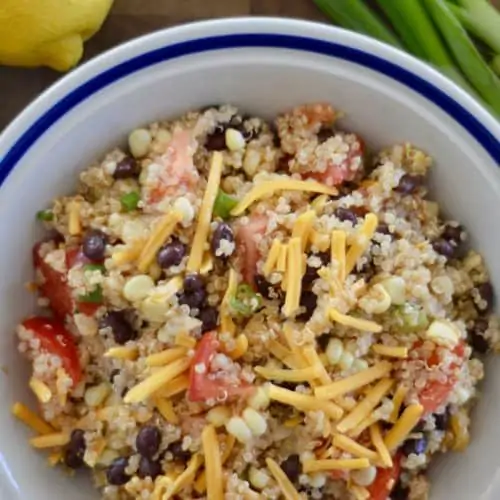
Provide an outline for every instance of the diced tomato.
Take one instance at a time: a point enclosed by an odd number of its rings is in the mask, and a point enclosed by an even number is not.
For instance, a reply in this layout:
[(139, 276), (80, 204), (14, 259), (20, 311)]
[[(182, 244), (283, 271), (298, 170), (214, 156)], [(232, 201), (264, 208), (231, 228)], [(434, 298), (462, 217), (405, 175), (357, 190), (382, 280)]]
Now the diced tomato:
[(193, 161), (193, 154), (196, 148), (196, 145), (191, 133), (185, 130), (176, 130), (173, 134), (172, 138), (168, 145), (166, 152), (155, 161), (162, 167), (159, 172), (157, 181), (146, 194), (146, 199), (148, 204), (155, 204), (161, 202), (165, 196), (171, 196), (176, 194), (181, 190), (192, 191), (196, 185), (199, 179), (199, 175)]
[(42, 243), (37, 243), (33, 250), (33, 258), (35, 267), (42, 275), (44, 279), (44, 283), (40, 286), (41, 295), (47, 298), (54, 313), (59, 317), (64, 318), (67, 314), (71, 314), (73, 310), (73, 303), (65, 275), (52, 268), (40, 255), (39, 250)]
[(266, 229), (268, 220), (266, 216), (262, 215), (252, 215), (250, 219), (249, 223), (245, 225), (240, 225), (237, 229), (236, 236), (237, 254), (240, 260), (241, 271), (245, 282), (253, 286), (257, 267), (257, 263), (260, 258), (260, 253), (254, 236), (263, 235)]
[(211, 360), (218, 351), (219, 343), (214, 332), (207, 332), (203, 336), (199, 343), (192, 362), (190, 370), (190, 380), (187, 394), (190, 401), (198, 402), (210, 400), (216, 400), (224, 396), (229, 398), (237, 396), (242, 397), (248, 396), (253, 392), (253, 388), (247, 384), (242, 382), (238, 385), (229, 384), (224, 378), (219, 378), (215, 380), (208, 378)]
[[(56, 316), (64, 319), (67, 314), (72, 314), (75, 309), (75, 303), (71, 295), (71, 291), (67, 282), (67, 276), (63, 273), (59, 272), (46, 263), (39, 253), (41, 243), (37, 243), (33, 250), (33, 257), (35, 269), (39, 270), (44, 279), (44, 283), (40, 287), (41, 295), (48, 299), (51, 307)], [(82, 252), (79, 247), (74, 247), (66, 249), (66, 265), (69, 270), (78, 264), (87, 264), (91, 262)], [(100, 306), (100, 304), (93, 303), (77, 302), (76, 309), (83, 314), (90, 316), (93, 315)]]
[(401, 457), (397, 454), (393, 459), (393, 468), (378, 468), (376, 477), (374, 482), (367, 488), (370, 495), (369, 500), (386, 500), (397, 483), (400, 474), (401, 464)]
[(357, 141), (351, 145), (345, 159), (340, 163), (331, 161), (329, 162), (325, 171), (320, 173), (318, 172), (306, 172), (302, 175), (307, 178), (312, 178), (330, 187), (339, 185), (345, 182), (352, 181), (363, 167), (363, 159), (365, 148), (364, 144), (361, 138), (357, 137)]
[[(464, 359), (465, 353), (465, 345), (461, 342), (452, 351), (459, 359), (456, 363), (452, 363), (447, 370), (449, 370), (446, 383), (435, 380), (431, 380), (419, 391), (419, 402), (424, 408), (424, 414), (429, 414), (433, 413), (441, 406), (445, 403), (453, 389), (457, 381), (455, 371), (460, 366)], [(429, 367), (434, 367), (439, 365), (440, 361), (438, 352), (434, 350), (426, 360)]]
[(31, 331), (39, 339), (42, 350), (60, 358), (64, 368), (73, 381), (75, 385), (81, 380), (82, 374), (77, 347), (72, 336), (66, 329), (64, 325), (60, 320), (56, 319), (41, 317), (33, 317), (23, 322), (24, 328)]

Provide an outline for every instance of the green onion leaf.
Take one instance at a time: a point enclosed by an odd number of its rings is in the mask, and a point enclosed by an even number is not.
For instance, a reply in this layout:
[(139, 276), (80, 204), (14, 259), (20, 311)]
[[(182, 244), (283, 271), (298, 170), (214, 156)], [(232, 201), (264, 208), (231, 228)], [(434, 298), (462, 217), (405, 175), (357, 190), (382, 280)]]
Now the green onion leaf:
[(247, 284), (242, 284), (238, 286), (235, 296), (230, 299), (229, 305), (232, 312), (239, 316), (248, 317), (261, 308), (262, 304), (262, 298), (260, 294), (254, 292), (252, 288)]
[(99, 304), (103, 302), (103, 293), (102, 288), (99, 284), (93, 291), (88, 293), (89, 294), (81, 295), (79, 296), (79, 300), (80, 302), (89, 303)]
[(233, 198), (223, 191), (224, 190), (219, 189), (219, 190), (214, 203), (213, 212), (214, 215), (223, 219), (229, 219), (231, 210), (238, 204), (238, 201)]
[(493, 59), (491, 63), (491, 66), (498, 76), (500, 76), (500, 55), (496, 55)]
[(355, 31), (360, 32), (397, 47), (402, 47), (397, 38), (375, 13), (370, 10), (363, 0), (314, 0), (316, 4), (334, 23)]
[(54, 219), (54, 215), (52, 211), (49, 209), (45, 210), (41, 210), (37, 212), (36, 216), (37, 220), (42, 221), (51, 221)]
[(85, 264), (83, 268), (84, 271), (100, 271), (98, 272), (104, 273), (105, 271), (105, 266), (101, 264)]
[[(491, 108), (494, 113), (500, 116), (500, 80), (484, 60), (465, 30), (449, 8), (445, 0), (423, 0), (427, 10), (435, 23), (449, 48), (457, 63), (465, 75), (477, 91)], [(407, 5), (408, 1), (406, 0), (397, 5)]]
[(120, 201), (124, 210), (127, 211), (132, 211), (136, 209), (137, 209), (139, 201), (140, 201), (140, 195), (137, 191), (132, 191), (121, 196)]

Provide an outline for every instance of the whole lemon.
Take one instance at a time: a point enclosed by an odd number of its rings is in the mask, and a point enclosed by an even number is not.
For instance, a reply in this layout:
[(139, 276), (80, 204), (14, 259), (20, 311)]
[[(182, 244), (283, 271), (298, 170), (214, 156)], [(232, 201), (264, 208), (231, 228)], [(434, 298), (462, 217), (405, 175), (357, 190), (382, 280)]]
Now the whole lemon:
[(66, 71), (78, 63), (83, 54), (83, 43), (100, 29), (111, 7), (113, 0), (0, 0), (0, 64), (31, 67), (42, 66), (47, 66), (60, 71)]

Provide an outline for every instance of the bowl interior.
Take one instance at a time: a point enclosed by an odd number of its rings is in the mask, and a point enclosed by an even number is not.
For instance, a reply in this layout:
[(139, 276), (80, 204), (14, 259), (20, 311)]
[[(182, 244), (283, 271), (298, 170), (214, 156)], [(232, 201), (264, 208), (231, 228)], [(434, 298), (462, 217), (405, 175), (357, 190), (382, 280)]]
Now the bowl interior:
[[(427, 98), (380, 72), (348, 60), (296, 50), (261, 47), (210, 51), (159, 63), (126, 76), (91, 95), (52, 125), (21, 159), (0, 190), (0, 239), (3, 243), (0, 264), (0, 293), (2, 298), (0, 324), (3, 333), (0, 339), (0, 393), (3, 404), (0, 410), (0, 497), (14, 500), (32, 498), (43, 500), (56, 497), (78, 499), (99, 497), (84, 480), (79, 488), (72, 479), (48, 468), (44, 454), (32, 451), (27, 442), (30, 432), (12, 418), (8, 409), (13, 401), (20, 400), (35, 406), (27, 388), (28, 369), (16, 350), (13, 328), (17, 321), (33, 311), (34, 301), (23, 286), (32, 277), (31, 248), (39, 233), (33, 215), (54, 197), (73, 190), (79, 172), (106, 151), (124, 140), (128, 131), (140, 125), (212, 103), (233, 103), (248, 112), (270, 118), (281, 111), (303, 102), (326, 101), (347, 112), (340, 126), (361, 134), (372, 148), (407, 141), (420, 145), (437, 160), (431, 178), (433, 193), (447, 215), (463, 222), (470, 232), (472, 244), (485, 255), (495, 286), (500, 287), (500, 261), (495, 254), (500, 242), (500, 232), (494, 230), (494, 212), (500, 200), (499, 184), (493, 160), (462, 126)], [(475, 413), (472, 445), (465, 454), (449, 456), (433, 469), (434, 483), (432, 499), (500, 498), (500, 487), (494, 481), (499, 462), (500, 434), (496, 432), (496, 422), (500, 416), (500, 401), (492, 396), (499, 390), (500, 364), (490, 361), (482, 398)], [(0, 154), (5, 154), (12, 142), (48, 103), (56, 101), (90, 75), (113, 63), (109, 58), (60, 86), (27, 113), (0, 142)], [(305, 24), (300, 28), (301, 34), (323, 37), (371, 50), (365, 40), (340, 32)], [(141, 42), (128, 51), (138, 53), (170, 42), (177, 36), (166, 33)], [(116, 54), (118, 58), (128, 58), (127, 48)], [(193, 34), (200, 37), (208, 32), (206, 27)], [(474, 474), (474, 481), (467, 481), (468, 474)], [(385, 51), (376, 43), (374, 51)], [(404, 64), (414, 64), (405, 57)]]

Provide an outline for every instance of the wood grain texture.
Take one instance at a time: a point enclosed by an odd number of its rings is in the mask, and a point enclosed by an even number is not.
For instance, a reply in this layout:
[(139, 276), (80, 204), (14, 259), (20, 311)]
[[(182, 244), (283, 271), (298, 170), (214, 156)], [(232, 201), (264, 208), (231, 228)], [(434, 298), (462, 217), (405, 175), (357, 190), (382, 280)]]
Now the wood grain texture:
[[(256, 15), (301, 18), (318, 21), (328, 21), (314, 5), (312, 0), (115, 0), (114, 6), (106, 22), (100, 31), (86, 46), (85, 59), (91, 58), (103, 51), (135, 37), (170, 26), (195, 20), (233, 16)], [(24, 69), (0, 67), (0, 131), (32, 100), (62, 75), (47, 69)]]

